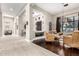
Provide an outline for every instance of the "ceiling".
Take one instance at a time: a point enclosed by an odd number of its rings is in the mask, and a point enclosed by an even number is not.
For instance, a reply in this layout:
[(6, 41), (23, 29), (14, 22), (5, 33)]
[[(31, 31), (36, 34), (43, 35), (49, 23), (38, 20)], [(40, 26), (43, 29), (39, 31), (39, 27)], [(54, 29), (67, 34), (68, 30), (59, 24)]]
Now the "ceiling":
[(5, 13), (9, 15), (16, 16), (26, 4), (24, 3), (1, 3), (1, 7), (3, 7), (1, 9), (3, 13)]
[[(63, 3), (35, 3), (35, 5), (36, 5), (49, 13), (53, 15), (55, 15), (63, 12), (64, 11), (71, 11), (71, 10), (79, 8), (79, 3), (67, 3), (70, 4), (66, 7), (62, 6), (65, 4)], [(27, 4), (25, 3), (1, 3), (1, 5), (2, 9), (1, 7), (2, 12), (10, 15), (15, 16), (23, 9), (21, 8), (25, 8), (23, 7)]]
[(36, 5), (46, 11), (53, 15), (55, 15), (63, 12), (70, 11), (74, 9), (75, 9), (79, 8), (79, 3), (68, 3), (69, 5), (65, 7), (64, 6), (63, 7), (64, 3), (37, 3), (34, 5)]

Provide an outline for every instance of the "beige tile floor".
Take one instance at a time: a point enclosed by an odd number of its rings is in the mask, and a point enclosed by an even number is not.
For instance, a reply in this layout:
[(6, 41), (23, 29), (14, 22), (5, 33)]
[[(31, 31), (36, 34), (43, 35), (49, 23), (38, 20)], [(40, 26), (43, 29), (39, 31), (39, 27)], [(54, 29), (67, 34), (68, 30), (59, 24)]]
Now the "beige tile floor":
[(50, 51), (43, 48), (32, 43), (33, 42), (28, 42), (24, 39), (23, 39), (20, 37), (3, 37), (5, 38), (0, 38), (0, 56), (59, 56), (54, 53), (50, 52)]

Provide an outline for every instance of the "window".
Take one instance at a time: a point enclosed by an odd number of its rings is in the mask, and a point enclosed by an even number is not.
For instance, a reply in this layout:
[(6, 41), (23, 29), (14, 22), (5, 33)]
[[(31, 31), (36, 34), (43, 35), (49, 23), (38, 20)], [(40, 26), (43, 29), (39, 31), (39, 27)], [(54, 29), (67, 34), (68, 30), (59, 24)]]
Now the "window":
[(65, 17), (63, 21), (62, 22), (62, 30), (63, 32), (68, 33), (72, 32), (76, 29), (78, 29), (78, 17), (74, 16), (70, 17)]

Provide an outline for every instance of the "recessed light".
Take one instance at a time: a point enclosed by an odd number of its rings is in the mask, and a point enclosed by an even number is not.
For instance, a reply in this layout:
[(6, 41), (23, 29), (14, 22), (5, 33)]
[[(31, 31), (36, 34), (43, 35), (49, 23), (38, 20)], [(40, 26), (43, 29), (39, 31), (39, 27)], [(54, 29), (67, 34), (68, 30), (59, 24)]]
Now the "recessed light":
[(11, 11), (13, 11), (13, 8), (8, 9)]

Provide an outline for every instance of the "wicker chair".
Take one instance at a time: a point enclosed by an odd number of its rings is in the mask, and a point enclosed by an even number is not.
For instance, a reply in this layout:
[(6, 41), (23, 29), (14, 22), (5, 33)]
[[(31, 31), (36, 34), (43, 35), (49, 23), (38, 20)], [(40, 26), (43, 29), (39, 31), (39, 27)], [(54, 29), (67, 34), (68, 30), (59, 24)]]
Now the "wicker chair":
[(55, 40), (55, 38), (54, 34), (51, 34), (46, 32), (44, 33), (45, 35), (45, 41), (47, 42), (51, 42)]
[(76, 31), (72, 33), (72, 36), (64, 36), (64, 44), (74, 48), (79, 48), (79, 31)]

